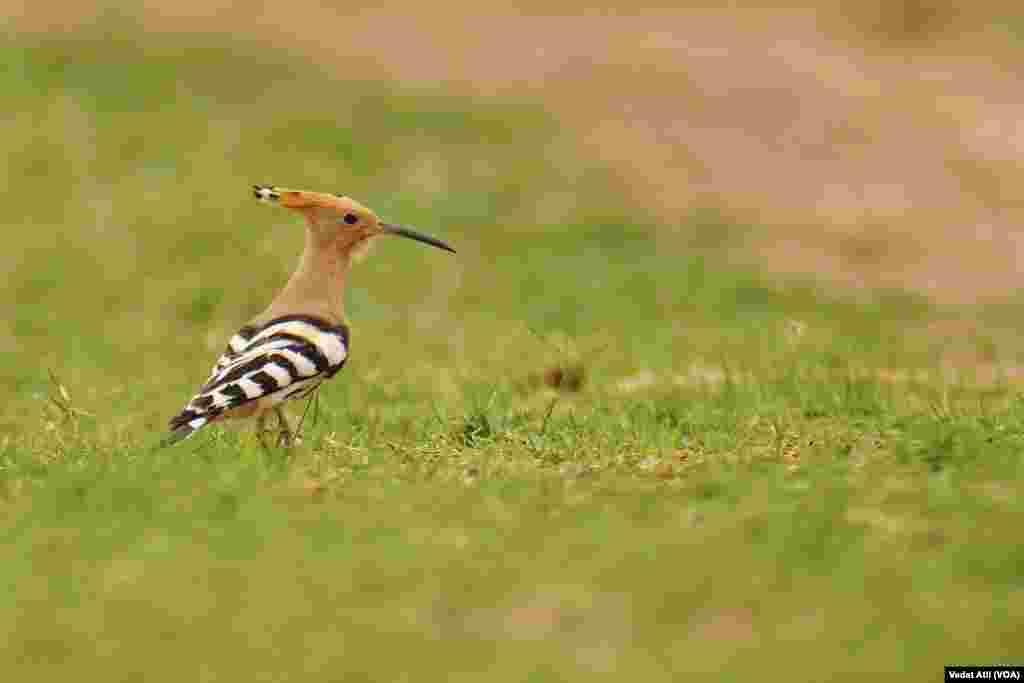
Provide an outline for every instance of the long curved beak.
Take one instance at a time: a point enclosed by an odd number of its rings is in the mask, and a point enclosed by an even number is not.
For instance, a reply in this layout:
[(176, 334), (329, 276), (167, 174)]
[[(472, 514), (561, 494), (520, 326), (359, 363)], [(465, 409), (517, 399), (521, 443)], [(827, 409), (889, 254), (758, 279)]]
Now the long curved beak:
[(417, 241), (448, 251), (456, 254), (456, 250), (444, 242), (428, 235), (424, 234), (405, 226), (394, 224), (380, 223), (385, 233), (397, 235)]

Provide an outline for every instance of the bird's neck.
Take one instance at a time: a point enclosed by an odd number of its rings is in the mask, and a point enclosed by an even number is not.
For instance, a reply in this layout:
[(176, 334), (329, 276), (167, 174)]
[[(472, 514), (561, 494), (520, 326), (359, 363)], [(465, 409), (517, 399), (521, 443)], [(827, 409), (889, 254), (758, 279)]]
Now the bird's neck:
[(298, 266), (283, 289), (271, 305), (260, 317), (268, 320), (282, 315), (295, 313), (317, 316), (336, 323), (344, 322), (343, 298), (345, 283), (351, 260), (347, 253), (341, 253), (334, 245), (319, 242), (313, 231), (307, 229), (305, 247)]

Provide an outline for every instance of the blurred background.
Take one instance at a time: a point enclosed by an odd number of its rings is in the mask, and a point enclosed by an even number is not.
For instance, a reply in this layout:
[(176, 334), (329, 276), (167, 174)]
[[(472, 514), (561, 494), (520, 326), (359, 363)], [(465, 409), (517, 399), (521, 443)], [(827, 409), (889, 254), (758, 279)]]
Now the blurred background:
[[(4, 680), (110, 680), (115, 670), (132, 680), (286, 680), (338, 670), (344, 680), (571, 680), (594, 677), (680, 680), (682, 671), (792, 678), (796, 661), (814, 670), (908, 671), (937, 679), (942, 663), (995, 663), (1020, 650), (1024, 554), (1019, 538), (1024, 427), (1018, 381), (1024, 374), (1024, 297), (1021, 293), (1024, 15), (1019, 3), (987, 1), (837, 0), (784, 9), (748, 2), (650, 8), (525, 0), (516, 11), (440, 1), (352, 11), (310, 1), (0, 2), (0, 187), (0, 276), (0, 617)], [(251, 198), (254, 182), (341, 193), (456, 246), (457, 257), (405, 240), (381, 240), (352, 276), (346, 296), (353, 351), (344, 371), (320, 392), (318, 420), (290, 460), (214, 429), (176, 448), (148, 451), (242, 322), (261, 311), (292, 271), (302, 245), (300, 220)]]
[[(350, 293), (349, 315), (368, 332), (355, 340), (368, 369), (378, 348), (360, 340), (389, 338), (407, 355), (406, 380), (420, 363), (432, 392), (443, 392), (471, 375), (530, 372), (528, 358), (544, 352), (531, 333), (568, 335), (586, 347), (612, 347), (602, 366), (617, 378), (651, 370), (679, 374), (699, 358), (747, 346), (758, 352), (794, 316), (835, 343), (835, 330), (880, 354), (879, 365), (931, 361), (1014, 371), (1024, 204), (1018, 199), (1024, 151), (1024, 90), (1019, 85), (1024, 13), (1010, 1), (839, 0), (783, 10), (752, 1), (718, 8), (527, 3), (518, 10), (492, 11), (465, 3), (404, 4), (356, 12), (306, 0), (280, 4), (204, 1), (49, 4), (9, 1), (0, 9), (6, 33), (0, 77), (5, 95), (0, 171), (8, 199), (0, 209), (6, 245), (0, 263), (8, 284), (0, 299), (0, 376), (13, 397), (38, 389), (43, 366), (62, 368), (74, 383), (130, 393), (132, 403), (187, 390), (232, 329), (260, 309), (292, 268), (301, 242), (291, 217), (252, 205), (246, 189), (256, 181), (342, 192), (364, 201), (388, 219), (412, 223), (461, 247), (457, 261), (397, 244), (379, 246)], [(169, 365), (183, 377), (153, 385)]]

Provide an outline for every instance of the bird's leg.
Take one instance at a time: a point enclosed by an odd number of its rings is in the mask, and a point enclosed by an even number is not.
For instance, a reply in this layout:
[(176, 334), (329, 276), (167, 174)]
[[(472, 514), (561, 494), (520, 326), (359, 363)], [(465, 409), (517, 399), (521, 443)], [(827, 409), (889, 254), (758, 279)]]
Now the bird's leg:
[(265, 440), (266, 428), (266, 415), (261, 413), (257, 418), (257, 436), (260, 444), (264, 451), (268, 451), (269, 449)]
[(290, 447), (294, 442), (294, 433), (281, 406), (275, 406), (275, 412), (277, 416), (279, 429), (278, 436), (278, 447)]

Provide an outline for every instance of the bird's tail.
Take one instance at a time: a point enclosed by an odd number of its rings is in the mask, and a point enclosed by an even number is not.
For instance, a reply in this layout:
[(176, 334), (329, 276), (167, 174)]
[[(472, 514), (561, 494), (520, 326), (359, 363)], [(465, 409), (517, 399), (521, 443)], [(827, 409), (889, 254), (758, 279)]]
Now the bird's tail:
[(210, 421), (210, 417), (206, 416), (198, 416), (186, 410), (171, 420), (170, 424), (171, 432), (159, 443), (158, 447), (163, 448), (173, 445), (189, 437), (205, 425)]

